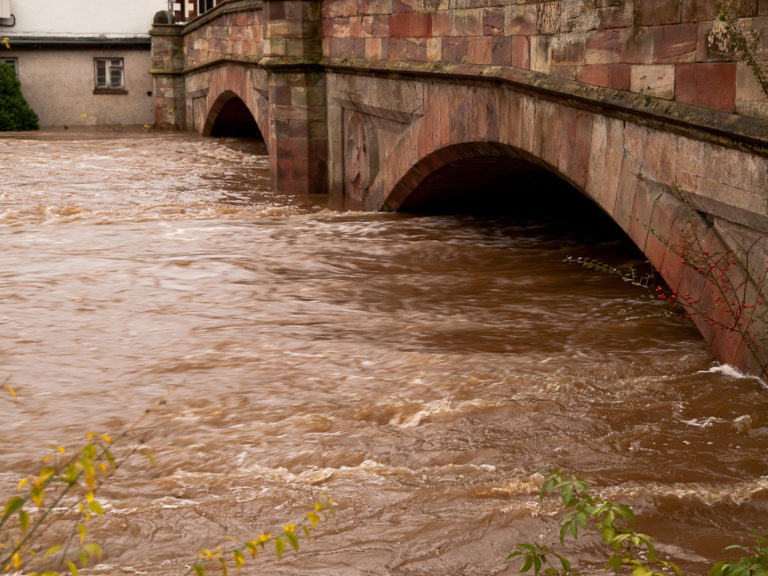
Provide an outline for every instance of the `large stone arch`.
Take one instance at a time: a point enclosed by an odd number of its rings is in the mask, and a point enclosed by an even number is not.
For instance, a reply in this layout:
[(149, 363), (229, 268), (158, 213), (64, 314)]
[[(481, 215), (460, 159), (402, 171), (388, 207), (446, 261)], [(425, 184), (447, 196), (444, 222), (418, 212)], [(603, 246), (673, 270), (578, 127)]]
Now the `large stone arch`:
[(270, 127), (267, 91), (267, 79), (265, 71), (255, 66), (248, 66), (238, 63), (224, 63), (187, 76), (187, 118), (191, 119), (192, 129), (205, 137), (210, 135), (220, 114), (235, 102), (240, 101), (253, 119), (266, 145), (269, 146)]
[(684, 183), (696, 180), (705, 169), (700, 154), (718, 145), (618, 116), (610, 116), (565, 102), (547, 100), (506, 90), (436, 85), (424, 90), (423, 115), (415, 119), (401, 132), (388, 157), (380, 160), (381, 168), (362, 201), (368, 209), (398, 210), (408, 206), (409, 199), (434, 173), (452, 164), (475, 158), (503, 158), (509, 162), (548, 170), (590, 198), (624, 230), (677, 294), (695, 294), (698, 309), (706, 311), (706, 315), (693, 313), (691, 317), (719, 360), (765, 376), (766, 359), (759, 350), (766, 350), (765, 323), (756, 323), (747, 339), (737, 332), (722, 328), (733, 322), (730, 313), (722, 307), (722, 289), (689, 264), (693, 257), (708, 264), (713, 260), (701, 254), (728, 256), (728, 274), (731, 285), (745, 294), (741, 301), (750, 302), (759, 291), (758, 279), (746, 273), (753, 255), (729, 244), (712, 217), (695, 211)]

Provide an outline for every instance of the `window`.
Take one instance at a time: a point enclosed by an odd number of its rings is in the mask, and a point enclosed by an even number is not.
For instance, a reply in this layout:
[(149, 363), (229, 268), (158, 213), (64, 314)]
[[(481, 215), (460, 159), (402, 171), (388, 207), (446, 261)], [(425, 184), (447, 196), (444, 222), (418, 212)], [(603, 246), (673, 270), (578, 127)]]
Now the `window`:
[(198, 10), (198, 14), (202, 14), (207, 11), (213, 8), (214, 6), (214, 0), (199, 0), (198, 3), (199, 8)]
[(122, 58), (94, 58), (95, 76), (95, 90), (100, 91), (104, 90), (111, 91), (124, 91), (124, 70)]
[(18, 78), (18, 59), (14, 57), (13, 58), (9, 57), (1, 57), (0, 61), (10, 66), (14, 71), (14, 72)]

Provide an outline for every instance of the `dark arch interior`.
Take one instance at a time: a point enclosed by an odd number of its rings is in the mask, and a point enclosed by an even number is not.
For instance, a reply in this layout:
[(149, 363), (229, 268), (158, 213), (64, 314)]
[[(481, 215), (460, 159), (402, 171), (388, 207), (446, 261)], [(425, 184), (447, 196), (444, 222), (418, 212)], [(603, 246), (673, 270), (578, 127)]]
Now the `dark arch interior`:
[(238, 98), (232, 98), (224, 104), (217, 116), (211, 131), (210, 135), (216, 137), (233, 137), (257, 139), (263, 141), (263, 137), (254, 118), (245, 104)]
[(405, 200), (399, 208), (400, 212), (423, 214), (465, 214), (477, 216), (503, 217), (523, 221), (555, 221), (574, 224), (585, 223), (593, 233), (626, 236), (619, 226), (592, 200), (557, 175), (529, 161), (509, 156), (483, 156), (458, 160), (446, 165), (429, 175)]

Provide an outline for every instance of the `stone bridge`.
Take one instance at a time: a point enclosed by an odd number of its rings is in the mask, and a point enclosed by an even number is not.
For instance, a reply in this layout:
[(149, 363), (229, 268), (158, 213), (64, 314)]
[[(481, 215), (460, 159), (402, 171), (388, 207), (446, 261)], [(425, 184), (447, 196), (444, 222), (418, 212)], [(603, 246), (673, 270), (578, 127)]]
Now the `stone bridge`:
[[(417, 211), (438, 200), (470, 205), (483, 193), (508, 196), (513, 202), (532, 194), (547, 194), (544, 175), (554, 175), (591, 199), (624, 230), (682, 299), (717, 358), (763, 376), (768, 359), (768, 328), (760, 294), (768, 256), (768, 101), (747, 65), (711, 51), (707, 38), (716, 16), (709, 0), (226, 0), (185, 25), (163, 23), (162, 12), (151, 30), (157, 128), (187, 129), (207, 136), (238, 130), (263, 137), (270, 155), (273, 186), (281, 190), (343, 196), (370, 210)], [(743, 0), (740, 23), (768, 33), (768, 1)]]

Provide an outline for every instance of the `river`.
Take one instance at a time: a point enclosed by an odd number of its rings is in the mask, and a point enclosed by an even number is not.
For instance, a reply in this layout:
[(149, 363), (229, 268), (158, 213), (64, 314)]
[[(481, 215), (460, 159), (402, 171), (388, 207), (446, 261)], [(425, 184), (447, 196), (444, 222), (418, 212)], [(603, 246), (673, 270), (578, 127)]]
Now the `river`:
[[(246, 575), (516, 575), (520, 562), (505, 560), (517, 542), (534, 541), (557, 547), (559, 511), (555, 500), (538, 501), (539, 468), (556, 468), (580, 474), (604, 497), (630, 504), (640, 516), (638, 528), (655, 536), (660, 550), (693, 574), (704, 574), (729, 543), (749, 543), (752, 529), (768, 532), (768, 394), (763, 383), (718, 365), (692, 325), (673, 316), (648, 291), (562, 261), (570, 256), (642, 265), (642, 258), (622, 236), (581, 219), (515, 219), (513, 213), (494, 217), (368, 213), (337, 207), (327, 199), (270, 192), (268, 159), (253, 142), (172, 134), (78, 134), (45, 132), (0, 136), (0, 376), (18, 395), (5, 394), (0, 446), (0, 485), (9, 499), (21, 477), (39, 470), (52, 445), (81, 446), (89, 430), (117, 437), (161, 397), (171, 394), (113, 448), (117, 455), (137, 446), (153, 456), (129, 458), (97, 493), (106, 515), (89, 523), (89, 535), (105, 549), (103, 559), (80, 574), (183, 574), (198, 550), (283, 530), (327, 494), (335, 501), (336, 518), (321, 521), (311, 542), (277, 560), (268, 552), (246, 565)], [(588, 536), (561, 548), (592, 574), (601, 573), (599, 541)], [(45, 548), (66, 533), (69, 525), (60, 520), (41, 539)]]

